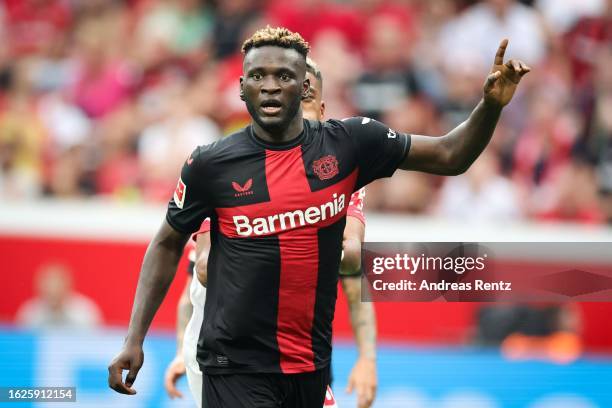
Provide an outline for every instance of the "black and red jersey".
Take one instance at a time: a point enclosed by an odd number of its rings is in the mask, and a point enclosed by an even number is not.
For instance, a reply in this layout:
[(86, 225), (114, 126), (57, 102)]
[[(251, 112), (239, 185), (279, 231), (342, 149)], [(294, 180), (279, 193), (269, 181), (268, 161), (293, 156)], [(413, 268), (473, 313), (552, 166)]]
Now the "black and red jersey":
[[(365, 226), (366, 222), (365, 214), (363, 210), (366, 193), (365, 187), (363, 187), (353, 193), (350, 199), (346, 215), (356, 218)], [(210, 232), (210, 219), (206, 218), (202, 223), (198, 231), (194, 233), (184, 249), (187, 254), (190, 262), (187, 269), (187, 273), (192, 276), (193, 272), (193, 269), (197, 254), (197, 247), (196, 247), (198, 236)]]
[(251, 372), (274, 373), (294, 373), (307, 372), (328, 366), (331, 356), (331, 338), (345, 218), (351, 194), (375, 179), (392, 175), (405, 156), (410, 145), (410, 136), (395, 131), (376, 121), (366, 118), (351, 118), (343, 121), (331, 120), (324, 122), (304, 121), (304, 132), (286, 144), (269, 144), (257, 137), (251, 126), (210, 145), (197, 148), (185, 163), (173, 198), (169, 204), (167, 220), (172, 227), (185, 234), (197, 231), (205, 217), (211, 218), (211, 247), (208, 262), (208, 282), (204, 321), (198, 346), (198, 362), (209, 374)]

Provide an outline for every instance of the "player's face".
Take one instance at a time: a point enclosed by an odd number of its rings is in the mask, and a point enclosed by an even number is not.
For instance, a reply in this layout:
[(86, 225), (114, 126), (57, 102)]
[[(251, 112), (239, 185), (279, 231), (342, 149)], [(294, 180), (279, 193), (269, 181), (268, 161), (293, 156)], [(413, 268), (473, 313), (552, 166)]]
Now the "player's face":
[(285, 130), (293, 120), (301, 120), (300, 103), (302, 98), (306, 96), (310, 85), (305, 78), (305, 60), (296, 50), (273, 46), (265, 46), (250, 50), (244, 58), (243, 69), (244, 75), (241, 79), (241, 88), (246, 106), (254, 121), (265, 130), (271, 132), (277, 132)]
[(305, 119), (321, 121), (324, 117), (324, 104), (322, 100), (322, 85), (316, 77), (315, 75), (307, 71), (306, 76), (310, 83), (310, 87), (308, 96), (302, 100), (302, 104), (303, 116)]

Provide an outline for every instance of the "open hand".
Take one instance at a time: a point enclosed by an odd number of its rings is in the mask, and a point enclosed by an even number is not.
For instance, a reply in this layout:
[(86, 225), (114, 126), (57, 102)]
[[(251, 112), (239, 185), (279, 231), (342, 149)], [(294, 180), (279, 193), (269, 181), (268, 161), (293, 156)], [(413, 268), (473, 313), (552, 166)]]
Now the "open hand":
[(505, 38), (500, 44), (495, 57), (493, 66), (489, 75), (486, 80), (484, 87), (484, 98), (485, 102), (502, 107), (508, 104), (512, 98), (518, 84), (523, 76), (531, 70), (525, 63), (519, 60), (510, 60), (504, 63), (504, 55), (509, 41)]

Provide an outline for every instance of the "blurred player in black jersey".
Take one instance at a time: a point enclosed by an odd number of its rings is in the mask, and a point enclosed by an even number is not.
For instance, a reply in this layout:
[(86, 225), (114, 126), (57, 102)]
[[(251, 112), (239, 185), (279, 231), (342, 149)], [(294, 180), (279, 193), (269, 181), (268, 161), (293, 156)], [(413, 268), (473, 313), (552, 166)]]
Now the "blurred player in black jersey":
[[(449, 175), (462, 174), (487, 146), (503, 108), (510, 101), (522, 76), (530, 69), (520, 61), (502, 62), (508, 40), (502, 41), (484, 85), (484, 96), (467, 120), (442, 137), (407, 135), (366, 117), (320, 122), (304, 120), (300, 101), (308, 96), (310, 86), (306, 74), (307, 43), (299, 35), (282, 28), (266, 28), (258, 31), (243, 45), (244, 59), (240, 94), (253, 120), (249, 126), (211, 145), (198, 147), (186, 160), (164, 222), (145, 253), (126, 341), (120, 354), (109, 364), (109, 386), (119, 393), (134, 394), (133, 384), (145, 357), (141, 347), (151, 322), (173, 278), (186, 241), (208, 216), (211, 220), (211, 243), (207, 271), (207, 296), (196, 358), (203, 372), (203, 407), (296, 407), (321, 408), (327, 390), (331, 352), (331, 325), (335, 308), (337, 281), (349, 195), (375, 179), (391, 176), (397, 168)], [(129, 370), (124, 381), (122, 371)]]
[[(374, 310), (372, 302), (361, 302), (360, 256), (365, 230), (365, 217), (363, 211), (363, 203), (365, 196), (365, 187), (352, 194), (349, 204), (343, 239), (343, 253), (340, 268), (340, 275), (342, 287), (346, 295), (354, 334), (356, 341), (359, 355), (348, 379), (348, 391), (356, 390), (359, 408), (366, 408), (372, 405), (376, 392), (377, 380), (375, 359), (376, 351), (376, 327)], [(210, 223), (207, 219), (187, 246), (190, 262), (188, 269), (189, 276), (178, 304), (177, 333), (177, 354), (166, 370), (165, 379), (165, 387), (170, 397), (183, 397), (176, 387), (176, 381), (186, 373), (190, 389), (199, 407), (201, 403), (202, 383), (202, 374), (196, 360), (195, 351), (200, 328), (202, 323), (206, 289), (201, 283), (206, 283), (206, 268), (210, 246)], [(322, 98), (323, 80), (321, 72), (313, 61), (308, 57), (306, 77), (310, 82), (309, 96), (301, 101), (304, 119), (320, 121), (324, 118), (325, 104)], [(328, 389), (324, 406), (331, 408), (337, 407), (332, 391)], [(195, 268), (199, 279), (191, 280)]]

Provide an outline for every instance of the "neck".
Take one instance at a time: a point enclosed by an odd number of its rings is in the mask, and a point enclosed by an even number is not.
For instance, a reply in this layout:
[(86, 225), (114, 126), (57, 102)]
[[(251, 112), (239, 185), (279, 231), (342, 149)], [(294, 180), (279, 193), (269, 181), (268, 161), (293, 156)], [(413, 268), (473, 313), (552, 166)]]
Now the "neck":
[(261, 139), (270, 143), (283, 143), (291, 141), (300, 135), (304, 128), (302, 111), (300, 109), (298, 113), (289, 124), (286, 128), (276, 130), (274, 129), (269, 130), (262, 127), (255, 121), (252, 122), (254, 133)]

